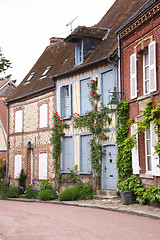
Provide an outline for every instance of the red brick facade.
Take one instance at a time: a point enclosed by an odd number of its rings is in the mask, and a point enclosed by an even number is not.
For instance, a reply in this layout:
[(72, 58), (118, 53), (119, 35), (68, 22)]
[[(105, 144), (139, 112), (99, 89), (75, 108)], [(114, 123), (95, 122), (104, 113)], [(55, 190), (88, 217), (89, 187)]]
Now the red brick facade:
[[(129, 117), (134, 119), (135, 122), (142, 120), (142, 112), (145, 106), (145, 102), (149, 100), (152, 96), (155, 106), (159, 97), (160, 91), (160, 41), (160, 5), (159, 1), (153, 1), (153, 3), (136, 16), (131, 20), (123, 27), (119, 30), (118, 34), (120, 39), (121, 53), (121, 91), (124, 92), (127, 99), (129, 101), (130, 107)], [(148, 49), (150, 42), (151, 44), (154, 40), (156, 44), (156, 91), (151, 91), (147, 94), (144, 93), (144, 75), (143, 56)], [(151, 171), (148, 175), (146, 169), (146, 159), (145, 138), (144, 133), (140, 132), (138, 135), (139, 164), (140, 168), (140, 176), (145, 187), (148, 187), (152, 185), (160, 185), (160, 177), (154, 176)], [(131, 99), (131, 77), (130, 73), (131, 69), (130, 62), (130, 56), (136, 52), (137, 78), (137, 96)]]

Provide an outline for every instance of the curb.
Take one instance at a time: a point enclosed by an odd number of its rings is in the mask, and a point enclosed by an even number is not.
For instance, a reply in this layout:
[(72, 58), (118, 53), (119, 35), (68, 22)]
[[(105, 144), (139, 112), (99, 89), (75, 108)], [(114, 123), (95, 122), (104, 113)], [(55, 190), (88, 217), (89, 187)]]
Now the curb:
[(151, 218), (155, 220), (160, 220), (160, 216), (159, 216), (145, 212), (136, 210), (138, 211), (123, 208), (110, 206), (103, 206), (96, 204), (78, 203), (66, 201), (62, 202), (56, 201), (45, 201), (34, 199), (26, 199), (12, 198), (8, 198), (5, 200), (12, 201), (26, 202), (39, 203), (46, 203), (60, 205), (72, 206), (81, 207), (91, 208), (105, 210), (116, 212), (119, 212), (127, 214), (139, 216), (144, 217)]

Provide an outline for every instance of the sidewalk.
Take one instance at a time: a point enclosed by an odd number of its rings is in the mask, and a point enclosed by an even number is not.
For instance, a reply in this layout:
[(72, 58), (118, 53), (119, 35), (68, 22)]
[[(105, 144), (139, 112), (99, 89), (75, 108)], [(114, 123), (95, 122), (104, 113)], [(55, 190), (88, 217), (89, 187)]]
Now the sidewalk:
[(120, 212), (128, 214), (135, 215), (152, 218), (158, 220), (160, 220), (160, 208), (158, 207), (151, 206), (147, 205), (141, 205), (135, 204), (127, 205), (123, 205), (120, 200), (109, 200), (111, 201), (105, 200), (97, 200), (93, 199), (91, 200), (71, 201), (65, 201), (61, 202), (57, 200), (45, 201), (34, 199), (14, 198), (10, 198), (6, 200), (14, 201), (18, 201), (44, 203), (56, 204), (72, 206), (84, 207), (101, 209), (106, 210)]

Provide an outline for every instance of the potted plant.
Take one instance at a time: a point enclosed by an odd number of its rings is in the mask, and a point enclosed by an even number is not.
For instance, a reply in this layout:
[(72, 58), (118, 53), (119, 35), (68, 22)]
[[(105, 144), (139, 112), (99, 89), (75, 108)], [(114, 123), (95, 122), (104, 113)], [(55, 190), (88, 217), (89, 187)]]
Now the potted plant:
[(130, 190), (128, 185), (128, 181), (123, 179), (119, 179), (118, 184), (118, 186), (117, 184), (121, 197), (122, 204), (127, 205), (132, 204), (133, 202), (133, 194), (131, 190)]

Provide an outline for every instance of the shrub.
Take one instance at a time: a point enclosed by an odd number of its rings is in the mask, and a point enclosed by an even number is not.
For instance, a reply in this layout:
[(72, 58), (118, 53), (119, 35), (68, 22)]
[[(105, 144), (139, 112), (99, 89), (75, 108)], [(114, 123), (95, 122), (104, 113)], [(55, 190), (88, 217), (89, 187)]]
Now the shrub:
[(145, 190), (144, 189), (142, 184), (140, 180), (137, 176), (133, 175), (131, 177), (124, 179), (125, 178), (120, 178), (118, 181), (117, 185), (118, 189), (120, 192), (125, 191), (132, 191), (133, 193), (133, 202), (136, 203), (144, 204), (145, 202), (145, 200), (143, 196)]
[(8, 192), (8, 188), (3, 187), (0, 191), (0, 199), (6, 199), (7, 197)]
[(7, 197), (12, 198), (18, 198), (19, 196), (19, 191), (17, 187), (10, 187), (8, 188)]
[(47, 180), (41, 182), (40, 191), (45, 190), (52, 190), (53, 188), (51, 182)]
[(41, 190), (38, 194), (38, 199), (40, 199), (44, 201), (51, 200), (57, 198), (57, 195), (55, 191), (53, 190)]
[(25, 182), (27, 177), (26, 174), (25, 174), (23, 169), (22, 169), (19, 176), (18, 181), (19, 190), (19, 194), (23, 194), (25, 190)]
[(30, 199), (37, 199), (38, 195), (38, 190), (36, 189), (37, 188), (32, 185), (33, 184), (28, 184), (24, 193), (25, 194), (25, 198)]
[(0, 159), (0, 179), (4, 179), (6, 174), (6, 161), (4, 159)]
[(88, 183), (84, 183), (80, 182), (79, 185), (80, 199), (83, 200), (88, 200), (93, 198), (93, 191), (91, 187), (91, 185), (88, 181)]
[(79, 199), (80, 196), (79, 187), (70, 187), (72, 188), (67, 188), (63, 191), (60, 193), (59, 198), (60, 201), (71, 201)]
[(160, 203), (160, 186), (153, 186), (149, 188), (148, 188), (144, 194), (144, 199), (148, 201), (153, 204), (155, 204)]

